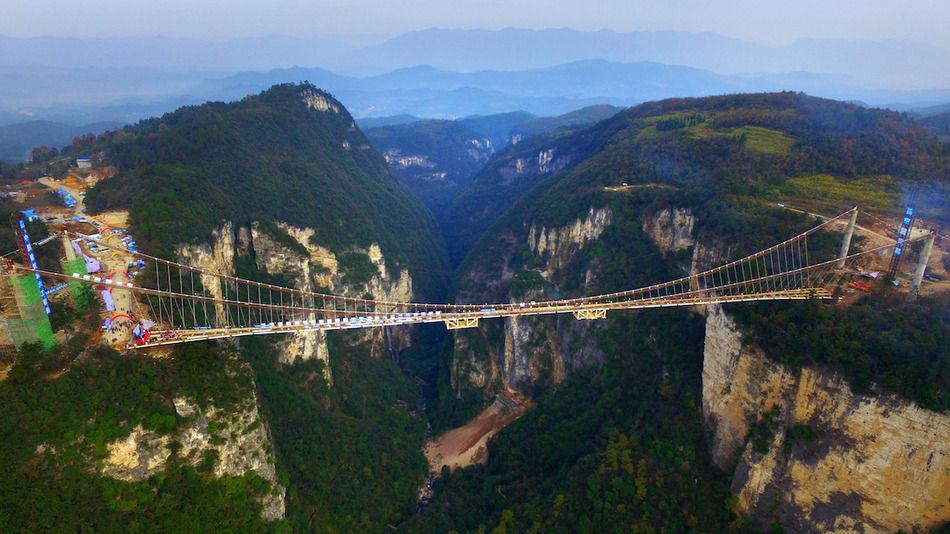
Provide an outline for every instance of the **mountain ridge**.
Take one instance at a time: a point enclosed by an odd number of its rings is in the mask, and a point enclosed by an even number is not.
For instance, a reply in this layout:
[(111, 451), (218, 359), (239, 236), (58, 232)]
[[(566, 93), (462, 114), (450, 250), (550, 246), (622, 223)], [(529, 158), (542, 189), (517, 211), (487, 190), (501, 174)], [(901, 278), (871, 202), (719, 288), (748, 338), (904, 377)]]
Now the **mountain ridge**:
[[(431, 118), (453, 118), (473, 114), (523, 109), (543, 115), (558, 114), (591, 104), (634, 105), (648, 99), (740, 92), (794, 90), (829, 98), (908, 108), (950, 102), (950, 50), (914, 41), (851, 41), (827, 39), (801, 39), (785, 46), (763, 45), (715, 34), (672, 31), (644, 32), (582, 31), (567, 29), (448, 30), (435, 28), (413, 32), (362, 47), (295, 38), (274, 37), (216, 42), (151, 38), (121, 39), (20, 38), (0, 37), (0, 45), (6, 52), (0, 60), (4, 101), (0, 103), (0, 114), (32, 112), (34, 117), (73, 123), (111, 120), (130, 123), (174, 109), (181, 105), (236, 98), (261, 91), (276, 83), (310, 81), (335, 93), (357, 117), (406, 114)], [(600, 100), (571, 99), (563, 92), (538, 96), (509, 90), (502, 96), (492, 88), (470, 83), (466, 92), (443, 84), (448, 74), (428, 71), (427, 85), (412, 94), (403, 94), (400, 70), (424, 65), (462, 77), (487, 72), (524, 72), (595, 59), (621, 64), (649, 62), (713, 72), (705, 88), (694, 83), (688, 91), (675, 88), (665, 93), (586, 91)], [(188, 58), (189, 64), (174, 71), (169, 58)], [(58, 89), (65, 85), (84, 88), (65, 94)], [(121, 72), (139, 72), (131, 80)], [(417, 77), (423, 70), (408, 71)], [(103, 69), (104, 63), (119, 69)], [(536, 82), (521, 87), (540, 87)], [(59, 102), (55, 108), (43, 103)]]

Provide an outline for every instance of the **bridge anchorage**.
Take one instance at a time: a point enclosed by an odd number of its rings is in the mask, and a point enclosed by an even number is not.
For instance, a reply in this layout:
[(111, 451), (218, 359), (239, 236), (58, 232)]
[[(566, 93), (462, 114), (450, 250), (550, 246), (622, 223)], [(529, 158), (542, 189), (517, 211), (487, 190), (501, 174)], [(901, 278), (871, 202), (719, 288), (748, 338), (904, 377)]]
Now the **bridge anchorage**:
[[(843, 267), (893, 254), (894, 242), (850, 255), (850, 243), (859, 210), (854, 208), (792, 238), (738, 260), (675, 280), (608, 294), (542, 302), (477, 305), (392, 302), (346, 297), (305, 291), (243, 279), (158, 258), (128, 248), (76, 234), (64, 235), (64, 242), (84, 241), (112, 255), (107, 262), (119, 265), (106, 276), (84, 272), (81, 261), (66, 261), (72, 272), (62, 273), (45, 271), (26, 266), (13, 266), (13, 275), (27, 273), (77, 284), (93, 284), (114, 307), (114, 317), (104, 325), (110, 333), (117, 329), (131, 335), (128, 348), (140, 348), (202, 340), (311, 331), (325, 331), (440, 322), (450, 329), (476, 328), (480, 320), (503, 317), (570, 313), (578, 320), (605, 319), (609, 310), (632, 309), (771, 300), (833, 299)], [(838, 257), (823, 257), (811, 235), (835, 228), (844, 228), (844, 237)], [(933, 233), (901, 241), (902, 248), (915, 240), (933, 239)]]

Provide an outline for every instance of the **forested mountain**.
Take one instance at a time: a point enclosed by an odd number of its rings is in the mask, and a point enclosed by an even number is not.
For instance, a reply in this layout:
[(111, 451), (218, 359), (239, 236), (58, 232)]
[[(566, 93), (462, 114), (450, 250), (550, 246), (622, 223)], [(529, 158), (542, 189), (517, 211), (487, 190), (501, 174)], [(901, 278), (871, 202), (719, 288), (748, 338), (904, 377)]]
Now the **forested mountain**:
[(383, 152), (393, 173), (430, 208), (443, 225), (451, 225), (450, 221), (443, 220), (445, 209), (470, 183), (494, 152), (533, 136), (558, 130), (578, 129), (612, 116), (621, 109), (607, 105), (592, 106), (554, 117), (536, 117), (524, 111), (485, 116), (473, 116), (454, 121), (438, 120), (412, 120), (398, 116), (383, 120), (383, 124), (375, 126), (372, 120), (362, 121), (366, 135), (377, 149)]
[[(378, 532), (412, 514), (427, 465), (419, 447), (427, 425), (416, 409), (420, 401), (416, 380), (391, 362), (383, 332), (330, 334), (324, 338), (247, 340), (239, 345), (192, 344), (157, 361), (136, 354), (121, 355), (98, 345), (99, 313), (88, 315), (67, 344), (48, 352), (26, 346), (0, 387), (3, 404), (0, 529), (4, 531), (278, 531), (319, 529)], [(68, 156), (88, 156), (98, 165), (112, 165), (118, 174), (99, 183), (87, 196), (87, 211), (129, 210), (129, 230), (144, 251), (187, 262), (220, 260), (212, 269), (262, 281), (382, 300), (443, 299), (448, 273), (444, 247), (432, 214), (389, 173), (384, 159), (369, 143), (340, 103), (314, 86), (286, 84), (236, 102), (190, 107), (70, 146)], [(408, 335), (396, 332), (391, 342), (396, 348), (409, 342)], [(69, 408), (35, 411), (64, 402)]]
[(389, 174), (385, 160), (371, 146), (344, 107), (327, 94), (311, 86), (286, 84), (234, 103), (213, 103), (185, 108), (116, 133), (109, 132), (81, 150), (91, 154), (104, 151), (121, 173), (90, 192), (86, 202), (91, 210), (131, 209), (131, 230), (137, 238), (161, 250), (171, 250), (179, 243), (211, 242), (213, 229), (227, 219), (241, 226), (256, 220), (278, 221), (298, 227), (315, 229), (311, 240), (338, 253), (353, 245), (367, 246), (376, 241), (395, 268), (403, 264), (432, 274), (420, 278), (421, 287), (437, 292), (447, 277), (437, 226), (428, 211)]
[[(666, 100), (635, 107), (577, 133), (533, 138), (497, 154), (448, 212), (446, 233), (454, 262), (464, 257), (456, 273), (457, 302), (521, 302), (602, 294), (664, 281), (756, 251), (814, 225), (814, 219), (784, 208), (785, 204), (834, 215), (856, 203), (882, 216), (903, 211), (905, 190), (915, 188), (922, 217), (946, 224), (950, 151), (931, 134), (903, 115), (789, 93)], [(583, 324), (571, 318), (523, 318), (457, 333), (452, 364), (454, 404), (439, 406), (437, 423), (450, 427), (471, 416), (471, 403), (490, 402), (495, 391), (506, 386), (534, 394), (539, 406), (527, 417), (512, 424), (491, 443), (486, 467), (460, 470), (438, 483), (433, 501), (412, 524), (417, 530), (592, 531), (742, 531), (753, 526), (735, 514), (740, 504), (730, 495), (728, 478), (709, 466), (711, 442), (696, 436), (705, 432), (699, 404), (706, 391), (703, 320), (686, 310), (610, 314), (605, 323)], [(753, 343), (760, 343), (772, 357), (790, 366), (825, 365), (854, 381), (854, 390), (866, 394), (892, 392), (942, 413), (950, 408), (950, 353), (941, 348), (950, 337), (950, 311), (945, 298), (926, 299), (913, 306), (885, 293), (855, 303), (849, 311), (788, 304), (734, 306)], [(789, 462), (798, 451), (815, 461), (800, 445), (820, 433), (832, 448), (841, 444), (814, 422), (788, 431)], [(777, 502), (770, 517), (753, 517), (754, 526), (810, 524), (808, 515)], [(774, 436), (779, 423), (766, 421), (750, 429), (750, 435)], [(887, 328), (891, 323), (927, 325), (927, 334), (909, 327)], [(838, 239), (830, 235), (826, 252), (834, 257)], [(840, 514), (862, 513), (849, 505), (840, 508)], [(884, 344), (873, 341), (887, 331)]]
[[(502, 301), (523, 288), (523, 276), (532, 271), (544, 272), (545, 295), (599, 294), (656, 282), (690, 264), (686, 251), (666, 260), (642, 240), (651, 216), (671, 208), (690, 211), (696, 220), (689, 238), (698, 242), (730, 244), (721, 252), (736, 259), (788, 236), (811, 222), (783, 208), (787, 202), (819, 213), (838, 214), (854, 204), (879, 215), (900, 213), (912, 197), (920, 218), (942, 225), (950, 223), (950, 208), (943, 201), (950, 187), (950, 151), (929, 132), (904, 115), (788, 93), (670, 100), (642, 105), (574, 134), (534, 138), (495, 156), (445, 216), (457, 226), (445, 228), (450, 241), (464, 251), (462, 243), (476, 240), (456, 274), (456, 298), (476, 302)], [(556, 229), (589, 219), (592, 211), (609, 210), (614, 218), (589, 251), (577, 251), (578, 257), (556, 258), (558, 252), (540, 250), (540, 237), (530, 238), (532, 230)], [(943, 395), (934, 408), (945, 409), (947, 400)], [(633, 233), (613, 235), (621, 228)]]
[(415, 194), (439, 218), (450, 200), (470, 183), (471, 179), (491, 156), (493, 148), (489, 141), (456, 121), (429, 120), (367, 129), (366, 135), (375, 148), (384, 154), (393, 174)]
[[(905, 183), (921, 181), (943, 190), (944, 146), (904, 115), (790, 93), (667, 100), (641, 105), (572, 135), (554, 134), (549, 138), (537, 137), (506, 149), (490, 161), (449, 210), (445, 230), (453, 261), (460, 261), (469, 246), (524, 193), (545, 179), (547, 184), (533, 195), (556, 185), (549, 180), (582, 165), (574, 174), (584, 177), (584, 183), (556, 187), (557, 193), (548, 193), (559, 202), (606, 187), (647, 183), (678, 187), (682, 191), (761, 199), (795, 197), (837, 209), (857, 202), (870, 209), (891, 209), (899, 202)], [(928, 217), (947, 217), (945, 208), (930, 197)], [(567, 210), (550, 210), (546, 215), (555, 218), (574, 217)], [(717, 224), (726, 225), (726, 213)]]

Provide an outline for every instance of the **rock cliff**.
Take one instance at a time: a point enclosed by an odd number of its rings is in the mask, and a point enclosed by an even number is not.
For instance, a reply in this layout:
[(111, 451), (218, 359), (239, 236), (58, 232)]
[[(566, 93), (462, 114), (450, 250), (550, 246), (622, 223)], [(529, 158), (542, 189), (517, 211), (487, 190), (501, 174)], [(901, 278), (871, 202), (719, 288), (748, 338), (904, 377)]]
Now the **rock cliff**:
[(584, 245), (600, 237), (604, 230), (612, 221), (613, 214), (609, 208), (595, 209), (591, 206), (584, 220), (577, 218), (573, 224), (557, 228), (548, 228), (531, 225), (528, 236), (528, 245), (531, 251), (545, 263), (542, 273), (546, 278), (550, 278), (556, 270), (567, 264)]
[(307, 87), (301, 90), (300, 96), (309, 109), (315, 109), (319, 111), (332, 111), (339, 114), (341, 109), (333, 102), (324, 96), (321, 92), (309, 87)]
[(102, 475), (125, 481), (140, 481), (163, 471), (173, 455), (194, 466), (210, 463), (211, 472), (215, 477), (230, 476), (238, 477), (252, 471), (268, 482), (272, 488), (261, 497), (262, 517), (266, 520), (284, 519), (286, 490), (278, 480), (274, 460), (274, 447), (258, 408), (257, 398), (252, 385), (249, 397), (239, 405), (225, 410), (210, 406), (202, 409), (189, 399), (180, 396), (174, 399), (175, 408), (180, 420), (172, 432), (164, 436), (138, 425), (127, 438), (107, 444), (107, 455), (100, 464)]
[[(452, 379), (455, 389), (472, 388), (493, 393), (504, 387), (520, 390), (532, 384), (557, 384), (565, 378), (570, 369), (587, 365), (601, 357), (595, 345), (586, 338), (596, 325), (580, 323), (570, 316), (546, 316), (542, 317), (511, 317), (500, 323), (485, 324), (476, 331), (456, 333)], [(535, 288), (522, 295), (508, 295), (508, 302), (542, 300), (560, 292), (555, 281), (557, 273), (572, 261), (577, 253), (590, 243), (598, 239), (613, 219), (613, 212), (608, 208), (595, 209), (591, 206), (584, 219), (577, 218), (572, 224), (559, 227), (549, 227), (533, 224), (528, 228), (527, 246), (539, 266), (537, 271), (544, 280), (544, 288)], [(517, 273), (505, 268), (499, 280), (507, 285)]]
[(663, 253), (667, 254), (690, 248), (694, 245), (693, 231), (696, 221), (690, 210), (682, 208), (667, 208), (650, 217), (643, 218), (643, 230), (657, 245)]
[(734, 472), (733, 491), (738, 497), (740, 511), (762, 526), (777, 522), (790, 532), (885, 532), (926, 530), (950, 521), (950, 415), (931, 412), (884, 393), (873, 397), (852, 394), (847, 382), (835, 373), (813, 368), (793, 369), (768, 360), (760, 350), (744, 345), (732, 319), (718, 307), (709, 307), (703, 371), (703, 413), (710, 436), (713, 460), (721, 467)]
[[(308, 228), (301, 229), (277, 222), (278, 231), (285, 232), (300, 247), (293, 247), (278, 240), (257, 223), (235, 229), (231, 223), (226, 223), (216, 231), (214, 245), (180, 246), (176, 253), (184, 262), (211, 271), (234, 275), (234, 262), (236, 257), (253, 255), (259, 269), (272, 274), (278, 273), (290, 278), (297, 289), (314, 292), (330, 292), (336, 295), (359, 297), (370, 295), (376, 300), (395, 302), (406, 302), (412, 299), (412, 281), (406, 269), (401, 269), (395, 277), (386, 266), (385, 259), (378, 245), (374, 244), (365, 249), (353, 248), (351, 252), (364, 254), (376, 270), (367, 282), (357, 285), (344, 283), (346, 272), (335, 254), (326, 248), (312, 243), (313, 230)], [(280, 362), (289, 364), (298, 359), (317, 358), (324, 362), (328, 381), (330, 377), (329, 358), (325, 337), (322, 332), (309, 331), (287, 336), (281, 341)], [(382, 332), (374, 329), (361, 331), (360, 335), (372, 341), (373, 353), (379, 355), (385, 354), (387, 342)], [(408, 346), (408, 331), (396, 328), (392, 333), (398, 346)], [(204, 283), (214, 291), (220, 291), (216, 284)]]

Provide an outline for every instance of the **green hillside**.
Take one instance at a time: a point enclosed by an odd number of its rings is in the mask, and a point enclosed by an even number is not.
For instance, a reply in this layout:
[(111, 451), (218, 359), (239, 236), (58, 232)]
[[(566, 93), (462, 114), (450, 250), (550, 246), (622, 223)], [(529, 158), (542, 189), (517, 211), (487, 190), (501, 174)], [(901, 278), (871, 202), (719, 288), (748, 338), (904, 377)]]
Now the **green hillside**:
[(450, 201), (471, 182), (472, 178), (491, 156), (493, 148), (485, 138), (456, 121), (430, 120), (365, 129), (366, 134), (373, 145), (389, 159), (391, 172), (404, 184), (439, 218)]
[[(491, 302), (533, 298), (568, 298), (623, 290), (680, 277), (694, 249), (665, 255), (644, 232), (644, 221), (666, 208), (687, 208), (698, 220), (691, 236), (738, 258), (814, 226), (814, 219), (779, 206), (784, 203), (835, 215), (857, 203), (882, 216), (902, 212), (907, 191), (918, 190), (918, 206), (927, 219), (946, 223), (950, 152), (932, 134), (903, 115), (789, 93), (670, 100), (637, 106), (578, 133), (535, 138), (497, 154), (449, 211), (457, 226), (445, 231), (474, 246), (451, 250), (453, 259), (465, 255), (456, 275), (455, 299), (460, 302)], [(699, 411), (703, 339), (702, 321), (686, 310), (609, 313), (606, 322), (588, 326), (568, 318), (523, 319), (521, 328), (531, 328), (531, 340), (556, 339), (528, 349), (539, 378), (519, 385), (539, 402), (531, 414), (507, 427), (493, 440), (486, 467), (461, 470), (439, 483), (434, 501), (412, 525), (419, 530), (573, 532), (744, 531), (749, 527), (736, 514), (728, 480), (709, 467)], [(871, 384), (938, 410), (947, 409), (950, 359), (944, 341), (950, 333), (946, 298), (905, 306), (886, 293), (854, 304), (850, 313), (826, 309), (811, 303), (734, 308), (751, 337), (788, 365), (827, 365), (855, 381), (858, 389), (872, 394)], [(593, 210), (608, 209), (613, 217), (599, 237), (553, 267), (527, 247), (530, 228), (567, 228)], [(501, 365), (507, 340), (503, 325), (487, 322), (475, 330), (456, 333), (482, 365)], [(450, 427), (468, 417), (466, 402), (486, 402), (492, 395), (470, 389), (456, 376), (455, 404), (439, 406), (436, 423)], [(570, 352), (592, 345), (599, 359), (555, 386), (550, 370), (558, 366), (556, 349)], [(523, 164), (543, 152), (564, 159), (563, 167), (546, 171)], [(840, 242), (833, 234), (824, 245), (832, 258)], [(880, 336), (887, 340), (872, 350), (861, 350)]]
[[(171, 251), (177, 243), (211, 242), (211, 231), (227, 219), (239, 226), (258, 220), (278, 221), (315, 230), (312, 240), (336, 253), (378, 242), (390, 268), (409, 267), (422, 294), (438, 294), (448, 278), (445, 255), (435, 220), (426, 208), (389, 174), (384, 160), (355, 126), (349, 113), (330, 95), (311, 86), (285, 84), (233, 103), (211, 103), (182, 109), (114, 133), (108, 132), (81, 150), (87, 153), (104, 151), (120, 171), (114, 178), (105, 180), (88, 194), (86, 202), (92, 213), (114, 209), (130, 209), (130, 231), (151, 251)], [(307, 98), (323, 101), (329, 108), (308, 107)]]
[[(573, 219), (590, 207), (617, 200), (607, 187), (659, 184), (665, 187), (665, 195), (700, 210), (706, 201), (728, 202), (732, 207), (786, 201), (824, 213), (838, 213), (857, 203), (882, 215), (903, 208), (904, 195), (914, 189), (932, 188), (936, 194), (919, 196), (925, 218), (950, 222), (950, 210), (939, 200), (946, 189), (948, 150), (929, 132), (904, 115), (791, 93), (666, 100), (637, 106), (584, 130), (566, 135), (556, 133), (508, 148), (493, 158), (447, 211), (445, 231), (453, 261), (459, 261), (485, 230), (520, 199), (528, 218), (556, 225)], [(715, 217), (699, 217), (710, 232), (735, 231), (743, 209), (722, 210), (717, 205)], [(564, 169), (542, 173), (534, 163), (545, 150), (564, 161)], [(543, 182), (532, 194), (530, 205), (521, 195)], [(519, 159), (524, 163), (520, 172), (515, 171)]]

